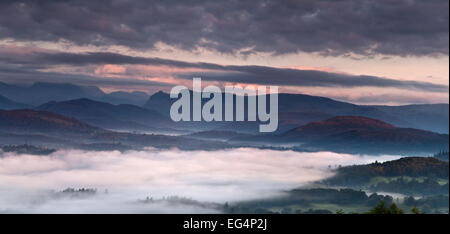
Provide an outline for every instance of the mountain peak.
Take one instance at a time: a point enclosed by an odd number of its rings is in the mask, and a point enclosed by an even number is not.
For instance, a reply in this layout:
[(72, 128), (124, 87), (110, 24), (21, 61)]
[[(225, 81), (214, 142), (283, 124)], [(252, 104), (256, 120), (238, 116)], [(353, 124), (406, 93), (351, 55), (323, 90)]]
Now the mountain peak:
[(151, 96), (151, 97), (155, 98), (164, 97), (162, 98), (166, 98), (170, 95), (169, 94), (164, 92), (160, 90), (160, 91), (157, 92), (152, 95)]

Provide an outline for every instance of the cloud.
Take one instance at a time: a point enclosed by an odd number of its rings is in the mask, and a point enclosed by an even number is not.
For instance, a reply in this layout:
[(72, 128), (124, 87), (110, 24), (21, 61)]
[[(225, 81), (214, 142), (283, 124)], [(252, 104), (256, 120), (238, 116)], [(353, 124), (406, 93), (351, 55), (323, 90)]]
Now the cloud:
[(123, 77), (119, 78), (109, 77), (105, 77), (83, 74), (74, 74), (62, 72), (44, 71), (39, 71), (39, 69), (47, 68), (46, 66), (34, 65), (4, 65), (0, 63), (0, 80), (9, 83), (22, 83), (27, 84), (37, 82), (71, 83), (79, 85), (109, 87), (117, 87), (125, 89), (129, 88), (140, 89), (147, 91), (150, 89), (157, 91), (163, 88), (169, 88), (173, 86), (163, 82), (152, 81), (143, 79), (139, 79)]
[(237, 72), (208, 72), (184, 74), (177, 76), (184, 79), (192, 79), (193, 76), (200, 77), (205, 80), (220, 81), (238, 83), (246, 83), (266, 85), (304, 86), (305, 87), (344, 87), (348, 88), (361, 87), (378, 87), (420, 90), (432, 92), (448, 92), (448, 86), (426, 82), (403, 80), (398, 80), (373, 76), (363, 75), (351, 75), (325, 72), (313, 70), (306, 70), (288, 69), (258, 66), (228, 66), (227, 69)]
[(121, 45), (133, 48), (150, 49), (160, 42), (186, 50), (205, 48), (232, 54), (248, 54), (262, 52), (278, 54), (295, 53), (300, 51), (318, 53), (326, 55), (340, 55), (349, 56), (353, 54), (367, 56), (375, 54), (408, 56), (406, 55), (423, 56), (448, 55), (449, 27), (449, 4), (447, 0), (422, 1), (410, 0), (393, 1), (389, 0), (346, 0), (334, 1), (326, 0), (286, 1), (268, 0), (246, 1), (230, 0), (226, 2), (201, 0), (197, 1), (151, 1), (147, 0), (131, 1), (119, 1), (109, 0), (98, 2), (84, 0), (60, 1), (24, 1), (2, 1), (0, 7), (0, 39), (10, 39), (22, 41), (48, 41), (57, 42), (66, 41), (82, 45)]
[[(217, 202), (221, 203), (276, 196), (283, 190), (295, 188), (331, 176), (332, 172), (328, 170), (328, 166), (358, 164), (395, 159), (399, 156), (389, 156), (371, 157), (327, 152), (307, 153), (240, 148), (212, 152), (204, 151), (154, 150), (119, 152), (96, 152), (73, 150), (60, 150), (48, 156), (16, 155), (12, 153), (5, 153), (0, 159), (0, 212), (50, 213), (59, 212), (129, 213), (208, 212), (204, 207), (201, 211), (189, 206), (176, 207), (160, 204), (144, 206), (135, 202), (148, 196), (159, 199), (165, 196), (181, 196), (205, 202)], [(91, 199), (51, 199), (42, 191), (61, 190), (68, 187), (79, 187), (97, 188), (101, 194)], [(108, 188), (108, 196), (101, 193)]]
[[(125, 55), (114, 53), (97, 52), (85, 53), (70, 53), (58, 52), (50, 53), (37, 51), (24, 58), (21, 53), (11, 54), (4, 56), (0, 55), (0, 61), (11, 64), (21, 64), (40, 67), (59, 65), (81, 66), (94, 65), (145, 65), (170, 67), (186, 69), (186, 72), (179, 70), (171, 76), (181, 79), (191, 79), (194, 77), (200, 77), (206, 81), (213, 81), (270, 85), (296, 86), (313, 87), (345, 87), (349, 88), (358, 87), (374, 87), (407, 89), (420, 90), (432, 92), (448, 92), (448, 86), (426, 82), (393, 79), (373, 76), (361, 75), (354, 75), (316, 70), (304, 70), (288, 68), (279, 68), (263, 66), (240, 66), (222, 65), (211, 63), (196, 63), (153, 57), (142, 57)], [(151, 72), (141, 75), (152, 76)], [(193, 72), (191, 68), (198, 69), (198, 71)]]

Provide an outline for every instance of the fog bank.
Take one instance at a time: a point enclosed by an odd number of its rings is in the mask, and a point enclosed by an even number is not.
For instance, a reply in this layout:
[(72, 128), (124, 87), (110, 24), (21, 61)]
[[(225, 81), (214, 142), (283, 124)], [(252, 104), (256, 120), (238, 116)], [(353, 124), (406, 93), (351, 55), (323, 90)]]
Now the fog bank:
[[(48, 156), (18, 155), (11, 153), (4, 153), (0, 158), (0, 212), (25, 213), (178, 213), (210, 213), (216, 211), (213, 205), (200, 206), (194, 203), (165, 200), (150, 203), (136, 202), (149, 197), (156, 200), (169, 196), (179, 196), (203, 202), (223, 203), (275, 196), (281, 191), (306, 185), (311, 182), (323, 179), (332, 175), (329, 166), (333, 168), (339, 165), (365, 164), (376, 160), (381, 161), (396, 159), (400, 156), (380, 156), (374, 157), (324, 152), (307, 153), (301, 152), (267, 150), (244, 148), (215, 151), (198, 151), (158, 150), (150, 148), (144, 151), (108, 152), (69, 150), (60, 150)], [(59, 191), (69, 187), (78, 188), (97, 188), (96, 196), (80, 197), (55, 196), (53, 191)]]

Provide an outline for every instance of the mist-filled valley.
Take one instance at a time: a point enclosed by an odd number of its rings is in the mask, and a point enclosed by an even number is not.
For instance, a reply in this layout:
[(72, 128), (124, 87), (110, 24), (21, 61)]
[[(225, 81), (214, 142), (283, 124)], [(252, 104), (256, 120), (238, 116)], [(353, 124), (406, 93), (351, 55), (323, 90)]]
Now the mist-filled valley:
[[(101, 151), (59, 150), (48, 155), (35, 155), (11, 153), (3, 153), (0, 159), (0, 212), (5, 213), (209, 213), (218, 213), (223, 212), (218, 208), (221, 204), (255, 200), (279, 196), (293, 188), (306, 187), (315, 182), (328, 178), (334, 174), (333, 169), (343, 166), (357, 164), (364, 164), (396, 159), (400, 157), (395, 155), (371, 156), (364, 156), (326, 152), (305, 153), (290, 151), (281, 151), (246, 148), (212, 151), (184, 151), (176, 149), (164, 150), (150, 148), (140, 151)], [(81, 187), (87, 191), (80, 191)]]

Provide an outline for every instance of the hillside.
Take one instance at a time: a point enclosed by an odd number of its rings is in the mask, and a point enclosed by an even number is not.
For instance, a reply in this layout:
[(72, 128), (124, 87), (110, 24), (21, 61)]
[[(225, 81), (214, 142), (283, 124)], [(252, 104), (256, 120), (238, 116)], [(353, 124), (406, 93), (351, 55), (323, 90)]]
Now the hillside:
[(101, 129), (91, 126), (76, 119), (67, 117), (62, 115), (46, 111), (41, 111), (25, 109), (21, 110), (0, 110), (0, 131), (12, 132), (19, 133), (17, 132), (32, 133), (36, 132), (51, 133), (66, 134), (70, 133), (89, 134), (103, 131)]
[(448, 135), (431, 132), (417, 129), (405, 128), (399, 128), (382, 121), (359, 116), (339, 116), (322, 121), (310, 123), (291, 130), (283, 134), (248, 137), (241, 137), (233, 138), (232, 142), (241, 142), (256, 143), (268, 145), (282, 145), (284, 144), (297, 145), (296, 150), (317, 151), (334, 151), (332, 152), (379, 154), (383, 153), (398, 154), (408, 154), (412, 153), (423, 154), (433, 153), (443, 149), (448, 149)]
[(0, 96), (0, 109), (8, 110), (15, 109), (19, 109), (30, 108), (31, 106), (21, 103), (16, 102), (5, 97), (1, 95)]
[(15, 145), (31, 144), (40, 145), (57, 149), (62, 148), (73, 148), (95, 150), (111, 150), (134, 149), (142, 149), (143, 147), (170, 148), (176, 147), (180, 149), (191, 150), (196, 149), (209, 150), (229, 148), (229, 146), (225, 143), (174, 136), (147, 134), (140, 134), (109, 131), (89, 125), (76, 119), (47, 111), (27, 110), (9, 110), (11, 111), (0, 110), (0, 140), (2, 144)]
[(157, 127), (163, 127), (168, 124), (169, 119), (160, 115), (159, 113), (136, 106), (127, 104), (115, 105), (83, 98), (84, 99), (78, 99), (60, 102), (50, 102), (37, 107), (38, 110), (42, 110), (49, 111), (76, 118), (89, 124), (100, 127), (109, 129), (126, 130), (150, 130)]
[(449, 166), (448, 162), (441, 161), (433, 157), (405, 157), (400, 159), (381, 163), (376, 162), (368, 165), (358, 165), (339, 168), (337, 171), (339, 177), (341, 176), (350, 179), (358, 180), (362, 178), (378, 176), (387, 176), (391, 177), (396, 176), (406, 176), (415, 177), (424, 176), (429, 177), (448, 178), (449, 174)]
[(363, 188), (375, 191), (393, 192), (407, 194), (420, 194), (424, 195), (439, 194), (448, 194), (449, 164), (433, 157), (407, 157), (382, 163), (377, 162), (370, 164), (341, 167), (336, 170), (336, 175), (322, 182), (325, 184), (335, 186), (349, 186), (357, 188)]
[(340, 116), (336, 117), (330, 118), (324, 121), (317, 122), (313, 122), (302, 126), (289, 131), (283, 135), (283, 137), (298, 138), (308, 138), (318, 136), (330, 135), (354, 130), (355, 131), (362, 130), (360, 131), (381, 130), (391, 130), (396, 128), (392, 125), (388, 124), (379, 120), (358, 116)]

